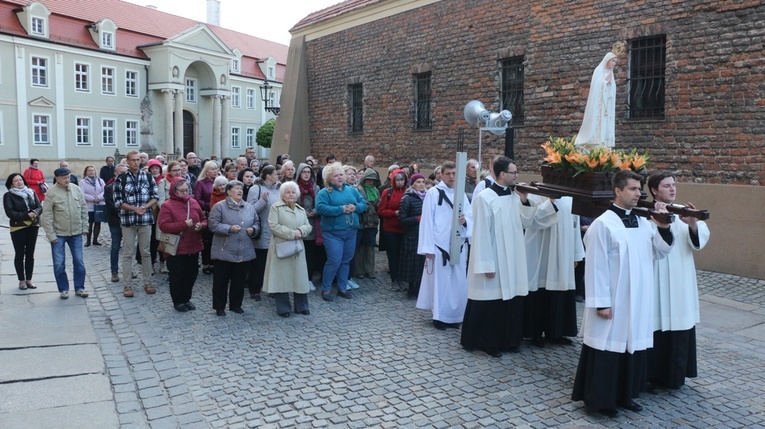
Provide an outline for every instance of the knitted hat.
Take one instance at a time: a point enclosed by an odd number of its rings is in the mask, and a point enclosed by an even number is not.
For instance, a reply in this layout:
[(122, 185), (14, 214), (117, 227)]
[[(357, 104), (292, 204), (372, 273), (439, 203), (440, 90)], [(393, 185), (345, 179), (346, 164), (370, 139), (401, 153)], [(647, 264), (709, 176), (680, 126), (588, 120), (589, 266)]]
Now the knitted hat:
[(417, 173), (413, 175), (412, 176), (410, 179), (410, 185), (412, 185), (415, 181), (419, 179), (423, 179), (424, 181), (425, 177), (422, 174), (418, 173)]

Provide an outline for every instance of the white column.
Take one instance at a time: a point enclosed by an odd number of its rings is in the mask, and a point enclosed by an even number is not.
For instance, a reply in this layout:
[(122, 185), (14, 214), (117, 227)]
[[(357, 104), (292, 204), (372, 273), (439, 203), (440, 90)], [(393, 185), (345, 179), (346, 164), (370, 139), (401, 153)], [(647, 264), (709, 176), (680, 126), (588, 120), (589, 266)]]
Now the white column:
[(213, 104), (213, 121), (212, 142), (213, 140), (212, 154), (219, 156), (222, 160), (221, 147), (221, 105), (220, 107), (221, 97), (219, 96), (211, 96)]
[(173, 90), (169, 89), (162, 89), (163, 96), (165, 121), (164, 134), (164, 152), (172, 152), (173, 142), (173, 125), (172, 121), (173, 117)]
[[(57, 153), (59, 159), (65, 159), (67, 146), (66, 127), (64, 90), (66, 86), (64, 74), (63, 53), (57, 52), (55, 55), (55, 78), (49, 84), (55, 84), (55, 91), (56, 97), (55, 102), (55, 120), (49, 125), (53, 126), (53, 122), (55, 122)], [(101, 146), (98, 142), (101, 138), (101, 134), (91, 132), (91, 144), (95, 147)], [(100, 129), (101, 124), (91, 123), (91, 131), (95, 129)], [(53, 133), (51, 132), (50, 137), (53, 141)]]
[[(231, 151), (230, 142), (230, 135), (231, 131), (229, 121), (229, 116), (230, 106), (231, 100), (229, 96), (223, 96), (221, 99), (222, 108), (221, 123), (221, 144), (223, 151), (223, 157), (230, 156)], [(240, 136), (240, 146), (241, 144), (241, 134)]]
[(25, 48), (16, 45), (15, 69), (16, 79), (16, 106), (19, 158), (26, 161), (30, 156), (29, 148), (33, 144), (30, 135), (31, 128), (28, 115), (27, 84), (28, 86), (26, 67), (26, 55)]
[(183, 151), (183, 142), (184, 138), (183, 133), (183, 115), (184, 95), (184, 91), (180, 90), (176, 90), (175, 95), (175, 113), (174, 146), (172, 151), (168, 152), (168, 154), (174, 153), (177, 149), (181, 154)]

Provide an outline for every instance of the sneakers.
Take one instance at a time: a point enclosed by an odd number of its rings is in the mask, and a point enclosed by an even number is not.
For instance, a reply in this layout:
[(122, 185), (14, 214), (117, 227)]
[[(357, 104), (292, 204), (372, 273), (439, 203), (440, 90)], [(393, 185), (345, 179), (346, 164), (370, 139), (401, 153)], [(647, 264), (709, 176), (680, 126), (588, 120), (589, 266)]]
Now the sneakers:
[(84, 289), (80, 289), (75, 291), (75, 295), (82, 298), (86, 298), (90, 295)]
[(69, 296), (68, 291), (64, 291), (60, 293), (60, 299), (68, 299)]
[(154, 294), (156, 293), (156, 289), (150, 284), (144, 284), (144, 289), (147, 294)]
[(350, 289), (359, 289), (360, 286), (353, 280), (349, 278), (347, 282), (349, 290)]
[(130, 297), (128, 298), (134, 297), (134, 294), (131, 287), (129, 286), (125, 286), (123, 292), (124, 297)]
[(111, 277), (111, 281), (114, 282), (114, 283), (119, 282), (119, 277), (118, 273), (112, 273)]
[(309, 280), (308, 284), (309, 288), (309, 291), (316, 291), (316, 288), (312, 281)]

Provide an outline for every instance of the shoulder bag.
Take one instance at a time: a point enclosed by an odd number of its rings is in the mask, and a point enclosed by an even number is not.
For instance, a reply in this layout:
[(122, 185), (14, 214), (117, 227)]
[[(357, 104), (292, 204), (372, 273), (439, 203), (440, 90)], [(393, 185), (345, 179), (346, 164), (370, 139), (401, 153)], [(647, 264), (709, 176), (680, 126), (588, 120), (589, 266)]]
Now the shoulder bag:
[[(158, 240), (159, 242), (158, 247), (158, 251), (174, 256), (176, 255), (181, 237), (184, 234), (181, 232), (180, 234), (176, 234), (162, 233), (162, 237)], [(190, 219), (190, 204), (191, 203), (187, 202), (187, 214), (186, 219)]]
[(279, 259), (284, 259), (298, 254), (304, 250), (303, 240), (299, 239), (297, 240), (292, 240), (276, 243), (275, 250), (276, 250), (276, 254)]

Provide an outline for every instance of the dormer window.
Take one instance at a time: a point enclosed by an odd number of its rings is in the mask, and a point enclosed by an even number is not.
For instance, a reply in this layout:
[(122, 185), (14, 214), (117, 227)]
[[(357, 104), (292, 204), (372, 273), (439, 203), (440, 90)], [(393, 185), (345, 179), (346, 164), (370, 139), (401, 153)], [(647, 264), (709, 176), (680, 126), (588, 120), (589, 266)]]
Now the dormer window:
[(274, 79), (275, 72), (274, 67), (268, 67), (268, 78), (270, 79)]
[(239, 73), (240, 73), (240, 61), (239, 59), (235, 59), (233, 60), (232, 61), (232, 72)]
[(32, 17), (31, 22), (31, 32), (33, 35), (44, 36), (46, 35), (45, 28), (45, 19), (38, 17)]
[(105, 32), (102, 32), (101, 40), (101, 44), (103, 49), (114, 49), (113, 40), (113, 33), (104, 31)]

